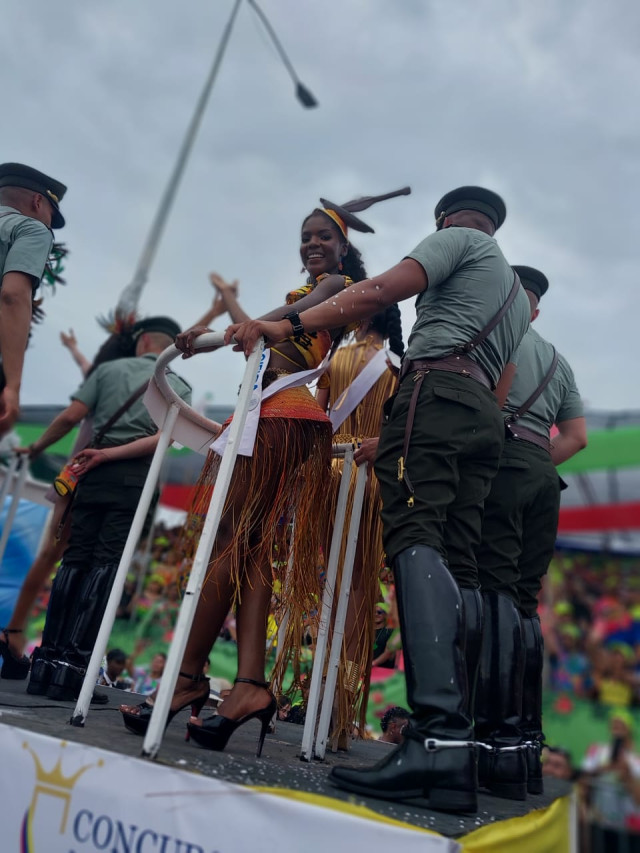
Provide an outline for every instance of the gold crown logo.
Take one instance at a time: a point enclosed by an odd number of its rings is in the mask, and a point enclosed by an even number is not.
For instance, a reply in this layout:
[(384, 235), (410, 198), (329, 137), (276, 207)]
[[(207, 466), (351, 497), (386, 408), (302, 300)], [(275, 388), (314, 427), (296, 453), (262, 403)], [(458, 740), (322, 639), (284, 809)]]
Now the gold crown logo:
[[(95, 766), (101, 767), (104, 763), (102, 759), (93, 764), (85, 765), (70, 776), (64, 776), (62, 769), (62, 756), (60, 755), (54, 767), (48, 772), (44, 769), (38, 755), (34, 751), (27, 742), (23, 742), (23, 748), (29, 751), (34, 761), (36, 773), (36, 781), (30, 806), (31, 814), (33, 816), (39, 794), (57, 797), (64, 801), (64, 809), (60, 829), (60, 834), (64, 833), (68, 816), (71, 798), (71, 793), (78, 779), (89, 769)], [(67, 746), (67, 742), (61, 741), (61, 750)]]

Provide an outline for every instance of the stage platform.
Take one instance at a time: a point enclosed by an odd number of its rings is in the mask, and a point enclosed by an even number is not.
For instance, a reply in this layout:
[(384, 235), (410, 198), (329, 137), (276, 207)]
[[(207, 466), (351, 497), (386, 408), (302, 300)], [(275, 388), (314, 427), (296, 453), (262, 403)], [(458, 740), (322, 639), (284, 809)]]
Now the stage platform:
[(480, 794), (477, 815), (450, 815), (423, 808), (420, 800), (400, 804), (350, 795), (327, 784), (328, 769), (334, 764), (370, 765), (392, 747), (375, 741), (356, 741), (348, 753), (328, 754), (324, 762), (306, 763), (298, 758), (303, 727), (279, 722), (275, 732), (267, 737), (261, 759), (255, 757), (259, 724), (254, 720), (237, 731), (222, 754), (204, 750), (183, 740), (189, 711), (182, 712), (168, 728), (157, 762), (139, 759), (142, 739), (124, 730), (118, 704), (139, 701), (133, 694), (107, 689), (109, 705), (92, 707), (85, 728), (68, 725), (73, 705), (30, 696), (25, 692), (26, 682), (0, 681), (0, 738), (2, 761), (0, 808), (4, 852), (47, 853), (58, 851), (106, 850), (112, 853), (230, 853), (234, 851), (354, 851), (354, 845), (366, 844), (367, 853), (377, 850), (510, 851), (569, 851), (573, 849), (571, 787), (557, 780), (546, 781), (545, 793), (520, 804)]

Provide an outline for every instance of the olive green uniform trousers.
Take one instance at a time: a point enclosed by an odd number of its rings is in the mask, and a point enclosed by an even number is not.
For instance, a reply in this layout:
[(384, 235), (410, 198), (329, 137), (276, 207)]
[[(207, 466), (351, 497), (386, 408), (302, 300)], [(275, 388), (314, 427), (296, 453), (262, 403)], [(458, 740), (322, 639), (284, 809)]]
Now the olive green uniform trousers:
[[(414, 545), (426, 545), (436, 549), (447, 560), (449, 569), (459, 586), (475, 588), (479, 585), (475, 552), (480, 543), (483, 505), (498, 467), (504, 439), (503, 421), (493, 393), (471, 377), (435, 370), (426, 371), (418, 395), (408, 451), (404, 453), (406, 424), (416, 381), (422, 372), (409, 373), (403, 378), (398, 392), (386, 405), (375, 470), (380, 483), (384, 547), (391, 566), (397, 554)], [(398, 478), (398, 461), (403, 455), (405, 468), (413, 489), (413, 495), (404, 481)]]
[(493, 591), (505, 594), (512, 598), (524, 617), (535, 617), (537, 610), (537, 597), (555, 547), (560, 501), (560, 479), (547, 451), (527, 441), (508, 438), (505, 443), (498, 473), (493, 481), (485, 506), (481, 545), (477, 553), (480, 582), (483, 592)]

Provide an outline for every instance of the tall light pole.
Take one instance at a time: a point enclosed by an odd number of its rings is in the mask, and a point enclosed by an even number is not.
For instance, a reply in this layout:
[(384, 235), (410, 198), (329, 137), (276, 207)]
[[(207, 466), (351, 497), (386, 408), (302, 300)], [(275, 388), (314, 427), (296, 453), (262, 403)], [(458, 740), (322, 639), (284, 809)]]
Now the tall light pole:
[[(177, 157), (176, 161), (150, 229), (131, 283), (126, 286), (120, 295), (116, 308), (116, 316), (125, 319), (135, 313), (142, 290), (147, 281), (150, 268), (153, 261), (181, 179), (205, 111), (209, 97), (217, 76), (242, 0), (235, 0), (229, 19), (226, 24), (208, 76), (200, 95)], [(302, 104), (308, 108), (316, 106), (317, 102), (311, 93), (301, 83), (268, 20), (262, 11), (253, 0), (249, 0), (250, 5), (257, 13), (275, 44), (282, 59), (296, 85), (296, 95)]]

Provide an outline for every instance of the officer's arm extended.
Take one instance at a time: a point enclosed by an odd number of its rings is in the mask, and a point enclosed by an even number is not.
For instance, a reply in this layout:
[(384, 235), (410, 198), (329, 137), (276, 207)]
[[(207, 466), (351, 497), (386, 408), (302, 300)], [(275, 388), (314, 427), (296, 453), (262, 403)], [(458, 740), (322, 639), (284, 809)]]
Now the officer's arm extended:
[(137, 439), (121, 445), (104, 448), (86, 448), (75, 457), (73, 465), (74, 472), (79, 476), (105, 462), (111, 462), (150, 455), (155, 451), (159, 438), (159, 433)]
[(3, 275), (0, 293), (0, 349), (6, 381), (6, 385), (0, 398), (0, 435), (10, 430), (19, 415), (19, 397), (25, 353), (27, 345), (32, 313), (32, 301), (33, 281), (31, 276), (21, 272), (12, 271)]
[(31, 457), (37, 456), (50, 446), (66, 435), (71, 429), (87, 416), (89, 409), (85, 404), (77, 400), (73, 400), (71, 404), (56, 417), (42, 435), (29, 447), (25, 449)]
[[(392, 304), (414, 296), (426, 289), (428, 282), (425, 270), (416, 260), (406, 258), (389, 270), (380, 275), (357, 283), (335, 294), (317, 306), (301, 311), (299, 315), (305, 331), (309, 333), (325, 329), (339, 329), (352, 322), (370, 317)], [(291, 336), (292, 328), (289, 320), (268, 321), (256, 320), (229, 326), (225, 334), (225, 343), (229, 344), (234, 336), (238, 344), (233, 349), (250, 354), (260, 336), (264, 336), (270, 344)]]

